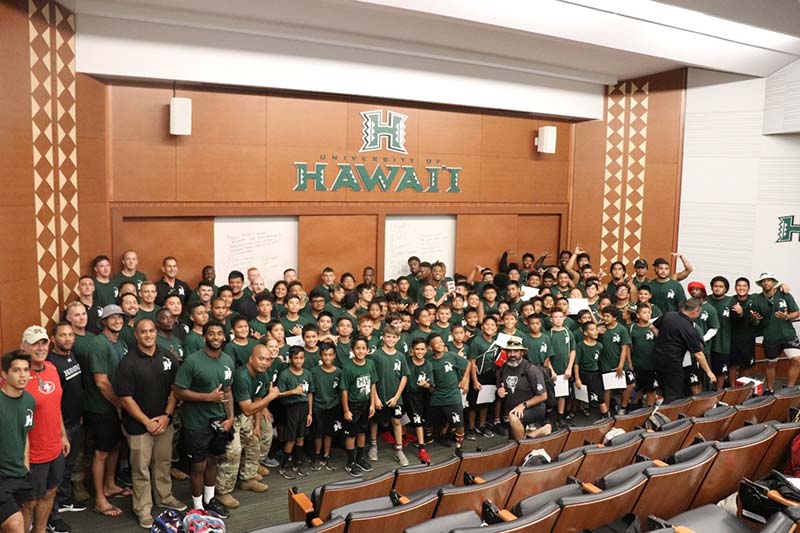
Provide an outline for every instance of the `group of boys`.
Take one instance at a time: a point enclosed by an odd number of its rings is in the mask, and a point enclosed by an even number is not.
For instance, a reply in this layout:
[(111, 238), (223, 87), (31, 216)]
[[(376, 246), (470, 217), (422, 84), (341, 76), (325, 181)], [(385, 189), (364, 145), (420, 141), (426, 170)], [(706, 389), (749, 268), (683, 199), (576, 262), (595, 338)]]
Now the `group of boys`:
[[(712, 384), (734, 383), (739, 371), (754, 365), (756, 335), (763, 335), (768, 389), (774, 388), (774, 362), (782, 352), (791, 360), (788, 385), (794, 385), (800, 372), (800, 345), (791, 323), (800, 313), (791, 294), (768, 272), (756, 279), (763, 292), (751, 295), (747, 278), (736, 279), (734, 296), (728, 296), (729, 281), (721, 276), (712, 279), (710, 296), (700, 282), (689, 283), (689, 300), (679, 282), (692, 272), (691, 264), (677, 253), (685, 269), (673, 276), (669, 261), (659, 257), (653, 263), (655, 278), (648, 279), (648, 262), (639, 258), (630, 277), (623, 262), (612, 263), (609, 276), (592, 268), (588, 254), (580, 246), (548, 264), (548, 255), (524, 254), (516, 264), (513, 250), (503, 254), (498, 272), (477, 265), (469, 275), (448, 277), (445, 264), (408, 258), (409, 274), (376, 285), (374, 269), (367, 266), (358, 285), (354, 275), (324, 268), (320, 284), (307, 292), (292, 268), (268, 290), (257, 268), (230, 272), (225, 286), (216, 286), (214, 267), (206, 266), (195, 290), (179, 279), (177, 259), (164, 258), (161, 279), (153, 284), (138, 269), (138, 254), (127, 250), (115, 276), (106, 255), (93, 260), (94, 275), (80, 278), (77, 301), (70, 303), (51, 337), (39, 326), (26, 329), (21, 349), (3, 356), (3, 401), (13, 407), (0, 409), (1, 438), (12, 452), (0, 461), (0, 523), (32, 523), (37, 531), (70, 531), (56, 510), (79, 510), (82, 481), (81, 454), (88, 449), (95, 492), (95, 510), (112, 517), (122, 513), (108, 498), (131, 493), (117, 484), (115, 474), (120, 453), (131, 464), (134, 508), (143, 528), (153, 525), (151, 490), (162, 508), (186, 509), (171, 493), (171, 476), (182, 477), (172, 462), (188, 456), (193, 506), (225, 515), (240, 504), (231, 494), (235, 486), (261, 493), (269, 489), (262, 480), (272, 466), (286, 479), (309, 475), (307, 470), (336, 469), (330, 450), (340, 440), (346, 452), (345, 470), (354, 477), (373, 469), (381, 427), (387, 428), (396, 461), (405, 466), (404, 440), (414, 441), (420, 461), (431, 461), (425, 445), (433, 440), (460, 449), (465, 439), (502, 434), (515, 439), (545, 434), (579, 412), (596, 406), (603, 417), (641, 403), (654, 406), (659, 382), (667, 402)], [(585, 389), (587, 402), (581, 405), (572, 395)], [(277, 435), (275, 459), (267, 456)], [(29, 430), (30, 454), (22, 445)], [(57, 492), (61, 501), (50, 513)], [(570, 303), (584, 306), (575, 314)]]

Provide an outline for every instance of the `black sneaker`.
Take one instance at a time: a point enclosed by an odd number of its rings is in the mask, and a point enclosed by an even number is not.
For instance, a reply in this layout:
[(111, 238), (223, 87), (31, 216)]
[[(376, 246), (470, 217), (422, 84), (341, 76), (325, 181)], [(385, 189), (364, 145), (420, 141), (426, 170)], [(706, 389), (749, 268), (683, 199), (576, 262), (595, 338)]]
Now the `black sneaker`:
[(226, 519), (230, 517), (230, 514), (227, 508), (215, 497), (208, 502), (204, 504), (205, 510), (211, 511), (217, 514), (221, 518)]
[(291, 471), (295, 474), (300, 477), (304, 477), (308, 476), (308, 472), (305, 470), (305, 466), (301, 464), (295, 464), (291, 469)]
[(507, 431), (503, 425), (502, 423), (497, 423), (493, 425), (492, 429), (495, 434), (501, 436), (507, 436)]
[(349, 473), (351, 476), (356, 477), (361, 477), (363, 474), (357, 465), (358, 464), (354, 462), (352, 463), (347, 463), (345, 467), (345, 471)]
[(72, 528), (65, 521), (58, 517), (48, 521), (46, 529), (49, 533), (72, 533)]
[(477, 437), (477, 431), (474, 427), (470, 427), (469, 429), (468, 427), (465, 433), (465, 437), (466, 439), (471, 441), (475, 441)]
[(332, 460), (331, 458), (323, 458), (323, 464), (324, 468), (328, 471), (333, 471), (337, 470), (337, 466), (336, 465)]
[(323, 466), (323, 462), (319, 459), (315, 459), (312, 463), (310, 467), (310, 470), (314, 471), (318, 471), (322, 470)]
[(287, 480), (291, 480), (296, 478), (292, 468), (287, 465), (283, 465), (278, 468), (278, 473)]
[(487, 424), (479, 428), (477, 428), (477, 431), (482, 435), (487, 438), (491, 438), (495, 436), (494, 432), (492, 431), (490, 426)]
[(371, 466), (370, 462), (367, 458), (363, 457), (360, 460), (356, 461), (356, 465), (363, 471), (365, 472), (369, 472), (373, 471), (373, 467)]
[(71, 512), (76, 512), (85, 511), (87, 508), (87, 506), (76, 501), (71, 499), (67, 499), (58, 506), (58, 513)]

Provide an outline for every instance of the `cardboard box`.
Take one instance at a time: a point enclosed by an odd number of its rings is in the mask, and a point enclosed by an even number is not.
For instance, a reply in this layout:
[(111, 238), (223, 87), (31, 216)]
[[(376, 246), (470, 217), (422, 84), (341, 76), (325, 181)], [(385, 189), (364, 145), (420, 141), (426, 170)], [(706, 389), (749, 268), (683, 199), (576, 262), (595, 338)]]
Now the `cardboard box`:
[(736, 385), (740, 385), (751, 384), (753, 388), (753, 394), (759, 396), (763, 394), (764, 390), (764, 382), (762, 381), (747, 377), (741, 377), (736, 380)]

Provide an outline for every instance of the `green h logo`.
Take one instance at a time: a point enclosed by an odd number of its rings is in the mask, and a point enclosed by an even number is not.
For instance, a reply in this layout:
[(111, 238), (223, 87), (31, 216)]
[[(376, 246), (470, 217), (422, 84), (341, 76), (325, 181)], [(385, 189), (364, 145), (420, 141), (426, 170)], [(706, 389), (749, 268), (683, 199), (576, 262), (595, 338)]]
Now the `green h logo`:
[(800, 234), (800, 224), (795, 224), (793, 215), (789, 216), (778, 217), (779, 221), (778, 236), (777, 242), (791, 242), (793, 234)]
[(363, 144), (359, 151), (364, 152), (379, 150), (382, 148), (382, 144), (381, 139), (386, 139), (386, 149), (390, 151), (406, 154), (408, 153), (405, 147), (405, 136), (406, 130), (405, 123), (408, 117), (405, 115), (392, 111), (387, 111), (387, 121), (383, 121), (383, 110), (374, 110), (360, 113), (363, 120), (362, 136)]

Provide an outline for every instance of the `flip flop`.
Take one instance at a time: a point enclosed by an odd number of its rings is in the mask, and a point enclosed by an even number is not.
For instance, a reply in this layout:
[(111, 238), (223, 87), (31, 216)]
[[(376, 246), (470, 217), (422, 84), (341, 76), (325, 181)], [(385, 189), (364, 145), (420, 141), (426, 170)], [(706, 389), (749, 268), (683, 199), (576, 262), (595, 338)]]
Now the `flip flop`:
[(110, 493), (106, 495), (106, 498), (116, 498), (129, 497), (133, 495), (133, 492), (129, 489), (127, 488), (123, 488), (122, 490)]
[(96, 506), (93, 507), (93, 512), (108, 517), (115, 517), (119, 516), (124, 512), (118, 507), (113, 505), (110, 507), (105, 509), (101, 509)]

